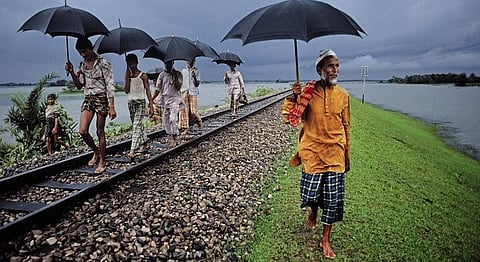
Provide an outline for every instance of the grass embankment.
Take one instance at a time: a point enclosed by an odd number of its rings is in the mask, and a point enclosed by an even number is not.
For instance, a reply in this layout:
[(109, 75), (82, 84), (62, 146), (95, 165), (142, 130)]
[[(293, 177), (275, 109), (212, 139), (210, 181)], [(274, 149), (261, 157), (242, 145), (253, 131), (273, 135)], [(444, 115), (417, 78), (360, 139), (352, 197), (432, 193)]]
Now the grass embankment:
[[(344, 221), (334, 225), (332, 236), (333, 247), (337, 254), (337, 261), (480, 261), (480, 162), (452, 149), (439, 138), (434, 127), (400, 113), (388, 111), (352, 100), (352, 167), (346, 178), (346, 201)], [(294, 150), (287, 152), (278, 169), (276, 180), (267, 194), (273, 194), (256, 226), (256, 238), (250, 242), (245, 261), (326, 261), (317, 247), (321, 236), (321, 228), (312, 231), (305, 227), (306, 212), (301, 210), (298, 190), (300, 168), (287, 168), (287, 158)], [(242, 250), (240, 255), (245, 256), (246, 251)]]

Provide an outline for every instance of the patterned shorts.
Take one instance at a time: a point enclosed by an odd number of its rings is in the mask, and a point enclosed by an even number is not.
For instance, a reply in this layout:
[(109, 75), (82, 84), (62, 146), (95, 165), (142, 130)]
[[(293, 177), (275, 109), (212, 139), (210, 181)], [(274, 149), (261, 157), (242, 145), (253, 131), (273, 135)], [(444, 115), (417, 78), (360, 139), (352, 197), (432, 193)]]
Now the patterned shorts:
[(81, 111), (87, 110), (90, 111), (95, 112), (101, 115), (108, 115), (109, 107), (109, 102), (106, 94), (105, 93), (101, 93), (99, 94), (89, 95), (85, 95), (85, 98), (81, 106)]

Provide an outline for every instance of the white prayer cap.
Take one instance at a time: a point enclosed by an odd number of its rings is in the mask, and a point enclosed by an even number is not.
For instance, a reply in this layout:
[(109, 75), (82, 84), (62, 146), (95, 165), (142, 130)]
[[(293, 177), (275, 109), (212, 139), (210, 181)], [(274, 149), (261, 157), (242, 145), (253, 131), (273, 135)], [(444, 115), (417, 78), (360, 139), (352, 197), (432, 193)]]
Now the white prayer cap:
[(323, 50), (321, 50), (316, 60), (315, 61), (315, 66), (316, 66), (325, 58), (329, 56), (333, 56), (337, 58), (337, 57), (336, 53), (333, 50), (327, 49)]

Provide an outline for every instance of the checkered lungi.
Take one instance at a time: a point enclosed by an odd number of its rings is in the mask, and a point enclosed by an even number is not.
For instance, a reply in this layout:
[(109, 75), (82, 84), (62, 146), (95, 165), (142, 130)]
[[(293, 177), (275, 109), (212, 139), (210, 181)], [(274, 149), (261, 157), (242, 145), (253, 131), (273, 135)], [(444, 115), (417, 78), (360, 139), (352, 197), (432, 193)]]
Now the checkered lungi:
[(162, 121), (163, 110), (159, 105), (155, 104), (153, 104), (154, 111), (153, 113), (153, 117), (152, 117), (155, 122), (155, 124), (157, 123), (161, 123)]
[(146, 114), (146, 104), (145, 100), (139, 99), (141, 100), (128, 100), (128, 107), (130, 115), (130, 119), (132, 123), (132, 137), (131, 150), (134, 150), (142, 145), (148, 141), (148, 137), (146, 135), (144, 128), (143, 119)]
[(198, 107), (198, 96), (194, 95), (189, 95), (188, 98), (188, 103), (186, 103), (186, 107), (190, 108), (189, 109), (189, 116), (192, 117), (192, 115), (195, 119), (192, 121), (189, 122), (197, 123), (202, 122), (201, 117), (197, 109)]
[(316, 205), (323, 209), (321, 220), (323, 224), (331, 225), (335, 222), (343, 220), (344, 206), (344, 173), (340, 173), (330, 172), (314, 174), (308, 174), (302, 171), (302, 174), (300, 184), (300, 193), (302, 202), (301, 207)]
[(179, 124), (180, 128), (189, 128), (189, 126), (193, 123), (200, 123), (201, 121), (201, 117), (197, 109), (198, 105), (198, 100), (197, 96), (191, 95), (190, 95), (188, 91), (182, 93), (182, 97), (186, 106), (182, 109), (180, 109), (179, 120)]
[(189, 101), (189, 93), (188, 91), (184, 91), (183, 93), (182, 91), (182, 98), (186, 106), (184, 108), (180, 109), (179, 118), (179, 127), (183, 129), (188, 129), (189, 127), (189, 108), (190, 110)]

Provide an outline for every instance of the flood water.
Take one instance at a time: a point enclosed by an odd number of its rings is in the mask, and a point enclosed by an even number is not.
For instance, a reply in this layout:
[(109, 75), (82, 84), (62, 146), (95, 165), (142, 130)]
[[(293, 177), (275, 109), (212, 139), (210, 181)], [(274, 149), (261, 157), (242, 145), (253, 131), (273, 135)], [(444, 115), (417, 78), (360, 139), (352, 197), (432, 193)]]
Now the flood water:
[[(444, 85), (427, 85), (372, 83), (367, 82), (364, 90), (362, 82), (344, 82), (339, 84), (347, 89), (351, 95), (359, 99), (364, 95), (364, 102), (374, 104), (386, 109), (402, 112), (412, 116), (420, 118), (427, 122), (437, 124), (440, 128), (443, 137), (451, 144), (459, 144), (462, 150), (478, 159), (480, 158), (480, 91), (480, 87), (457, 87), (452, 84)], [(445, 136), (453, 136), (449, 138)]]
[[(348, 90), (353, 97), (360, 99), (364, 96), (365, 103), (374, 104), (386, 109), (402, 112), (414, 117), (420, 118), (427, 122), (437, 124), (447, 143), (461, 145), (460, 149), (479, 159), (480, 157), (480, 87), (457, 87), (453, 85), (430, 85), (392, 84), (367, 82), (364, 90), (362, 81), (358, 82), (340, 82), (341, 86)], [(224, 100), (227, 96), (225, 84), (217, 82), (212, 83), (202, 83), (200, 87), (199, 104), (199, 109), (225, 104)], [(63, 87), (49, 87), (44, 90), (43, 95), (45, 96), (49, 93), (59, 93), (58, 103), (62, 104), (73, 119), (79, 119), (80, 106), (84, 94), (67, 95), (59, 94)], [(26, 87), (0, 87), (0, 113), (4, 118), (12, 104), (10, 97), (13, 93), (20, 93), (28, 95), (34, 86)], [(118, 118), (112, 121), (119, 123), (130, 123), (127, 105), (127, 96), (122, 93), (116, 93), (115, 102)], [(275, 89), (284, 89), (290, 85), (286, 83), (263, 82), (246, 82), (246, 93), (252, 93), (259, 85)], [(7, 142), (12, 141), (5, 134), (1, 137)]]
[[(201, 83), (200, 88), (200, 93), (198, 97), (198, 108), (201, 109), (224, 105), (227, 97), (227, 92), (226, 85), (220, 82), (214, 82), (210, 83)], [(83, 93), (64, 94), (60, 91), (65, 87), (46, 87), (42, 94), (45, 101), (47, 94), (54, 93), (58, 95), (57, 103), (62, 105), (68, 113), (74, 120), (78, 121), (80, 113), (80, 107), (83, 100)], [(16, 86), (14, 87), (0, 87), (0, 114), (2, 118), (0, 121), (0, 125), (4, 125), (3, 119), (4, 119), (12, 105), (11, 96), (16, 93), (27, 96), (35, 86)], [(128, 108), (127, 104), (128, 100), (127, 96), (122, 92), (116, 92), (115, 97), (115, 106), (117, 113), (117, 118), (113, 120), (108, 119), (107, 124), (112, 121), (118, 123), (130, 123)], [(253, 93), (258, 86), (263, 86), (277, 90), (289, 87), (289, 83), (261, 82), (245, 82), (245, 92), (249, 94)], [(11, 143), (13, 138), (8, 134), (4, 134), (0, 136), (4, 142)], [(91, 133), (95, 132), (93, 123), (90, 128)]]

